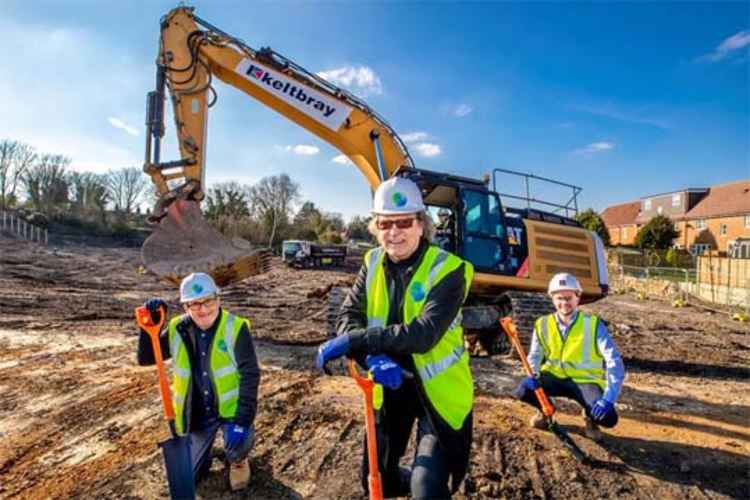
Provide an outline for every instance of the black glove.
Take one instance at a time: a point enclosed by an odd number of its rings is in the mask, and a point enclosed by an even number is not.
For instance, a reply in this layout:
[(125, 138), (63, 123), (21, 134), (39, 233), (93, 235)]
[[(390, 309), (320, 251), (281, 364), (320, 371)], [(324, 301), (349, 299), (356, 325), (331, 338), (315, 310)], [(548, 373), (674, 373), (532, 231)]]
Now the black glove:
[(158, 298), (151, 298), (144, 303), (144, 307), (148, 309), (151, 314), (151, 319), (154, 324), (158, 324), (161, 320), (161, 309), (166, 314), (168, 307), (166, 303), (162, 299)]

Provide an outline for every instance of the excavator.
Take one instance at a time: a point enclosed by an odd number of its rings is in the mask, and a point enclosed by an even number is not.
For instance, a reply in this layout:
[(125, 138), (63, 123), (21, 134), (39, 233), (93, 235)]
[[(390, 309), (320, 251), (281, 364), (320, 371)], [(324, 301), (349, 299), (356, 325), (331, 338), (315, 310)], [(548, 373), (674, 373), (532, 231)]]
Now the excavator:
[[(141, 250), (145, 267), (161, 278), (175, 282), (192, 271), (210, 272), (220, 286), (266, 271), (270, 260), (267, 251), (227, 240), (204, 220), (199, 205), (205, 194), (207, 123), (209, 109), (218, 98), (212, 84), (214, 77), (244, 92), (344, 153), (364, 176), (372, 190), (391, 176), (404, 176), (418, 183), (429, 210), (452, 215), (441, 230), (443, 247), (473, 263), (476, 272), (463, 313), (463, 325), (476, 350), (493, 354), (509, 349), (499, 328), (498, 318), (512, 315), (523, 335), (530, 334), (533, 318), (550, 310), (551, 304), (545, 293), (549, 278), (559, 272), (573, 272), (583, 285), (583, 302), (596, 301), (607, 294), (608, 282), (603, 244), (597, 235), (567, 216), (571, 204), (555, 205), (556, 212), (532, 208), (530, 201), (540, 201), (528, 195), (526, 208), (504, 207), (495, 182), (497, 172), (529, 175), (495, 168), (491, 189), (488, 178), (475, 179), (416, 168), (407, 147), (389, 123), (360, 98), (309, 71), (269, 47), (255, 49), (197, 16), (192, 7), (180, 6), (161, 18), (159, 51), (156, 63), (156, 86), (147, 96), (147, 137), (144, 169), (156, 187), (158, 200), (150, 218), (155, 228)], [(171, 97), (180, 154), (179, 160), (161, 161), (161, 145), (164, 134), (165, 99)], [(341, 294), (334, 294), (328, 309), (335, 314), (340, 304)], [(574, 189), (574, 196), (581, 188), (559, 182)]]

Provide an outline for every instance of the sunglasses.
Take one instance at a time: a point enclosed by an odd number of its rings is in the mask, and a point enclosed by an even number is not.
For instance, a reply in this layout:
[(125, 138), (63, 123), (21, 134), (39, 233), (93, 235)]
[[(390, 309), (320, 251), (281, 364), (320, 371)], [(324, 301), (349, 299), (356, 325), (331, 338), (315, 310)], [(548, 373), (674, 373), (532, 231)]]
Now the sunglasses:
[(196, 312), (203, 308), (207, 309), (211, 309), (216, 303), (216, 298), (211, 298), (201, 301), (197, 301), (186, 304), (186, 305), (191, 311)]
[(388, 220), (380, 219), (376, 221), (376, 227), (380, 230), (389, 230), (394, 226), (399, 229), (407, 229), (412, 227), (417, 218), (409, 218), (407, 219), (392, 219)]

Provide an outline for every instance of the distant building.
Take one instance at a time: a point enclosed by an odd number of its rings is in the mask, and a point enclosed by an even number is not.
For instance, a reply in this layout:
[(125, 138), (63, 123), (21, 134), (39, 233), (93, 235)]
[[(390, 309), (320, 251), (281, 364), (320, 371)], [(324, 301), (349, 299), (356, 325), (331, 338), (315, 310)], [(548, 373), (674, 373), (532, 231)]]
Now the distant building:
[(636, 222), (640, 210), (641, 202), (635, 201), (607, 207), (602, 213), (601, 216), (608, 230), (610, 237), (610, 243), (612, 246), (625, 245), (633, 245), (639, 227)]
[(693, 188), (647, 196), (637, 201), (611, 206), (604, 210), (602, 217), (609, 231), (612, 245), (633, 245), (638, 230), (656, 215), (664, 215), (674, 221), (676, 230), (681, 234), (674, 241), (674, 247), (687, 249), (694, 254), (700, 254), (709, 250), (716, 250), (733, 254), (734, 248), (750, 238), (750, 180), (743, 180), (706, 188)]

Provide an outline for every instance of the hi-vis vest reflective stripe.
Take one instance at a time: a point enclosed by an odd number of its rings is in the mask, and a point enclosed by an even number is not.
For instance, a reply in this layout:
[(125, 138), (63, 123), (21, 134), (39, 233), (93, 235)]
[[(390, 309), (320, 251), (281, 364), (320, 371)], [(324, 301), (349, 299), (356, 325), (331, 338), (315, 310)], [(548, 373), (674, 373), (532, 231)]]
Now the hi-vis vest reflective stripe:
[[(412, 355), (417, 372), (431, 404), (442, 418), (455, 430), (460, 429), (473, 405), (473, 381), (469, 365), (469, 355), (464, 346), (463, 332), (460, 311), (438, 343), (428, 353)], [(465, 297), (468, 293), (473, 277), (473, 266), (454, 255), (430, 245), (404, 293), (403, 314), (404, 323), (408, 324), (418, 317), (432, 288), (463, 263), (465, 272)], [(367, 268), (367, 309), (368, 327), (386, 326), (390, 306), (384, 267), (385, 251), (380, 247), (369, 251), (364, 257)], [(382, 386), (376, 385), (374, 405), (379, 409), (382, 405)]]
[[(214, 335), (210, 356), (210, 371), (209, 375), (214, 385), (215, 392), (218, 399), (220, 416), (224, 418), (231, 418), (235, 416), (239, 397), (239, 384), (240, 378), (234, 351), (236, 340), (243, 324), (250, 326), (249, 320), (232, 314), (222, 309), (219, 324)], [(177, 331), (177, 325), (183, 320), (184, 316), (179, 316), (170, 320), (168, 328), (169, 343), (173, 362), (173, 373), (172, 396), (177, 434), (184, 434), (186, 430), (186, 415), (185, 408), (192, 375), (190, 359), (182, 338)]]
[(595, 316), (579, 312), (564, 341), (559, 331), (554, 314), (541, 317), (535, 323), (535, 333), (544, 350), (545, 361), (540, 370), (560, 378), (569, 378), (578, 383), (594, 383), (605, 389), (605, 375), (604, 360), (598, 350), (596, 343), (596, 333), (599, 319)]

